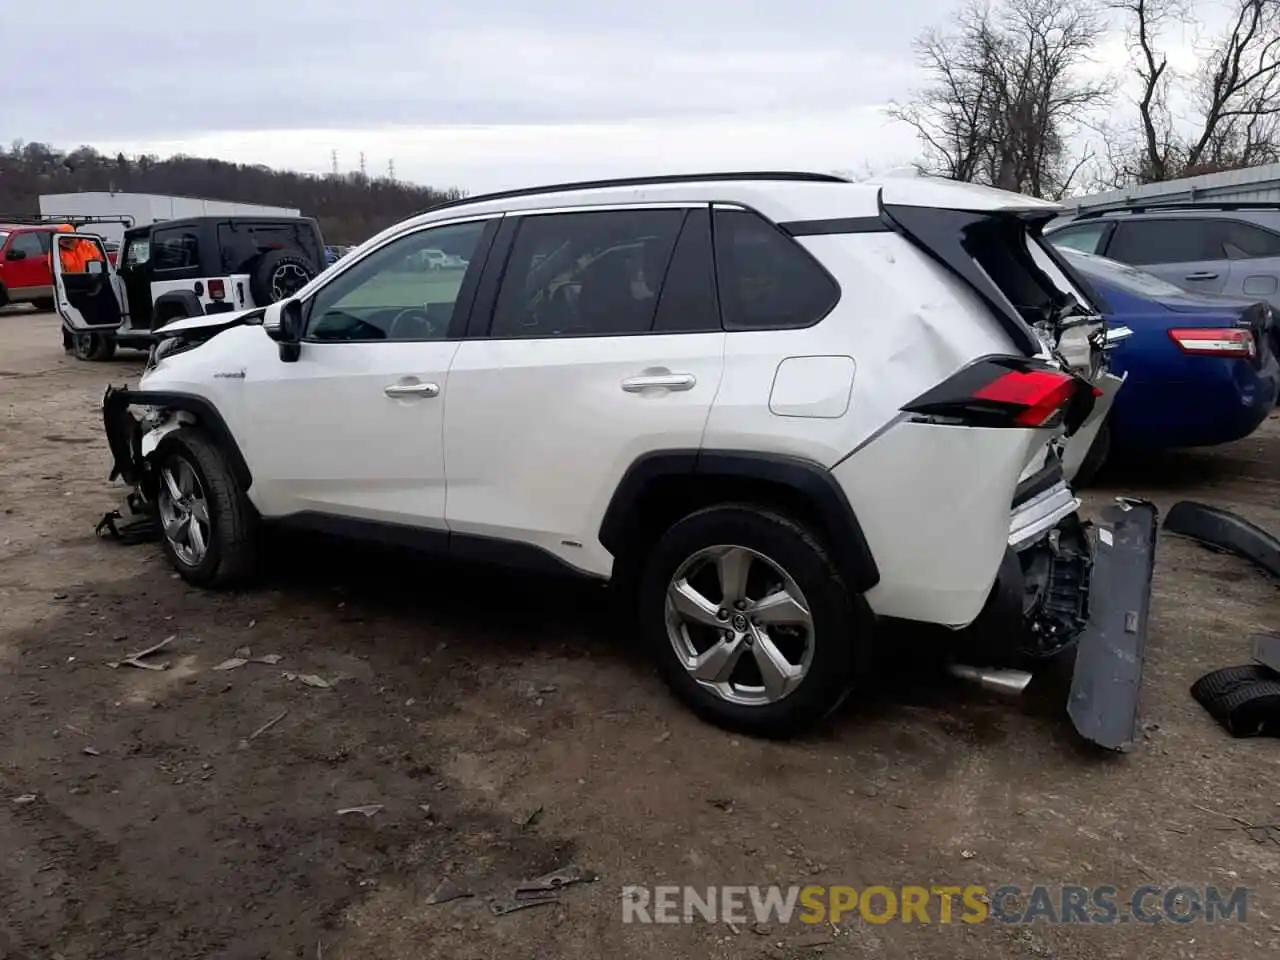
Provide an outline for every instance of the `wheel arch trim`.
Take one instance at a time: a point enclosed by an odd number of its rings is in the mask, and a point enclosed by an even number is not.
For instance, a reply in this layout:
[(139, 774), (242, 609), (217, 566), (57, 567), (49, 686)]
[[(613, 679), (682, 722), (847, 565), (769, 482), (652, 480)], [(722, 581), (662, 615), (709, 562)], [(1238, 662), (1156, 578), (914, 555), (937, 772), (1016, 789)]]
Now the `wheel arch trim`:
[(864, 594), (880, 581), (880, 573), (855, 511), (835, 477), (818, 463), (787, 455), (720, 449), (654, 451), (638, 457), (626, 470), (605, 511), (598, 536), (599, 542), (617, 558), (621, 553), (636, 506), (653, 484), (674, 477), (718, 477), (746, 479), (785, 488), (803, 498), (821, 523), (826, 542), (850, 588)]

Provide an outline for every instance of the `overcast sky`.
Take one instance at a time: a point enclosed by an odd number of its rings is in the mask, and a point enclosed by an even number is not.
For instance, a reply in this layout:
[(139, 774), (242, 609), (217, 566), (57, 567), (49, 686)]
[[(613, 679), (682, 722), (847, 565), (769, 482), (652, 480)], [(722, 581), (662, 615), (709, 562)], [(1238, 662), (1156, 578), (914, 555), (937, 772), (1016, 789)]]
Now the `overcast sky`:
[[(67, 62), (93, 71), (90, 85), (50, 62), (47, 43), (6, 43), (6, 77), (0, 139), (42, 140), (69, 149), (85, 142), (113, 152), (187, 153), (322, 172), (336, 148), (340, 169), (354, 169), (363, 150), (370, 174), (385, 173), (392, 158), (398, 178), (474, 191), (559, 179), (719, 168), (859, 169), (907, 163), (918, 152), (911, 133), (885, 119), (884, 107), (920, 84), (910, 43), (925, 27), (945, 23), (957, 0), (896, 0), (885, 4), (842, 0), (605, 0), (464, 0), (426, 3), (407, 0), (309, 0), (296, 4), (235, 0), (198, 4), (161, 0), (117, 0), (77, 5)], [(47, 36), (49, 14), (42, 4), (0, 1), (0, 37)], [(1105, 53), (1123, 59), (1120, 38)]]

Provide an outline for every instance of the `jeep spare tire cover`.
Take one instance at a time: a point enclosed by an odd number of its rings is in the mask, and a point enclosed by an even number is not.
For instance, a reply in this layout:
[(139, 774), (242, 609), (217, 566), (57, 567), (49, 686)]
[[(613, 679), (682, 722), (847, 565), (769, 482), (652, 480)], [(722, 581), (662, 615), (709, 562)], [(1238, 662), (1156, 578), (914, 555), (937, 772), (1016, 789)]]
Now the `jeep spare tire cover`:
[(264, 306), (290, 296), (313, 278), (317, 272), (314, 266), (306, 256), (297, 250), (281, 249), (265, 252), (253, 267), (250, 276), (250, 290), (256, 306)]

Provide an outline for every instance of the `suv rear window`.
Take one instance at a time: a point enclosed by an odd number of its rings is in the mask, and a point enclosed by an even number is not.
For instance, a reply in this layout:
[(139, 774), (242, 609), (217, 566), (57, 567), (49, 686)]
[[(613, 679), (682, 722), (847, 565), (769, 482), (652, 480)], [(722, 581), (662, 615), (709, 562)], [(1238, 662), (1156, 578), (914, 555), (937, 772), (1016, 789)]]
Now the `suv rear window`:
[(317, 232), (309, 221), (253, 222), (231, 220), (217, 224), (217, 235), (222, 261), (222, 270), (226, 273), (246, 273), (252, 270), (252, 261), (267, 251), (284, 248), (300, 251), (310, 259), (318, 270), (328, 265), (324, 250), (318, 241)]
[(716, 210), (714, 217), (716, 260), (722, 316), (726, 330), (791, 329), (813, 325), (827, 315), (839, 300), (840, 288), (833, 278), (796, 242), (758, 214), (740, 210)]

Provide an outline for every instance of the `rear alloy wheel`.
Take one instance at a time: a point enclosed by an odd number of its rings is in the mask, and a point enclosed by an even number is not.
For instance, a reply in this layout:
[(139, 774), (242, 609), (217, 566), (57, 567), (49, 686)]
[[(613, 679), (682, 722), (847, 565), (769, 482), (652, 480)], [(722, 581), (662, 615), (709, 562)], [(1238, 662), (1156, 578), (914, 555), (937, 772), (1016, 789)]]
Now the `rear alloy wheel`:
[(700, 510), (676, 524), (662, 539), (649, 562), (641, 590), (641, 617), (662, 675), (674, 692), (702, 717), (721, 726), (763, 736), (790, 736), (822, 719), (844, 700), (869, 644), (870, 615), (860, 597), (851, 597), (822, 546), (802, 527), (784, 516), (742, 504)]
[(78, 332), (71, 335), (73, 356), (83, 361), (96, 362), (109, 360), (114, 356), (116, 345), (113, 339), (97, 333)]

